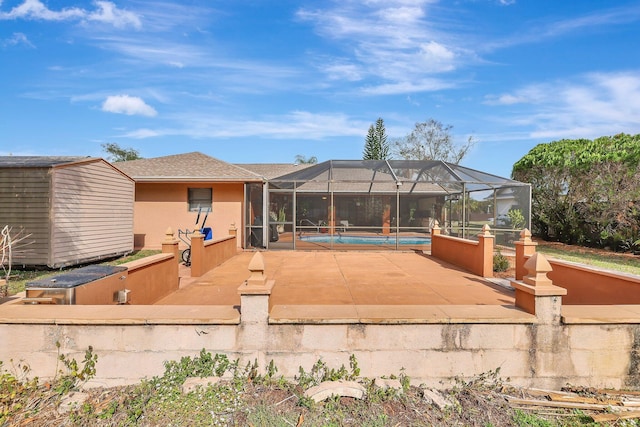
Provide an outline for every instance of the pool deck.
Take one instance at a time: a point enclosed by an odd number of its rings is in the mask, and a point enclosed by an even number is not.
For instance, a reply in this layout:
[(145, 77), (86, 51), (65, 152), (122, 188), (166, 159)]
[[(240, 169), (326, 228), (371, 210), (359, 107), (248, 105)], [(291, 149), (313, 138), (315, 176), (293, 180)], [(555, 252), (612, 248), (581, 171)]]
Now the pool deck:
[[(358, 306), (379, 305), (484, 305), (514, 306), (514, 294), (512, 290), (438, 260), (421, 251), (409, 252), (381, 251), (352, 252), (340, 251), (264, 251), (266, 278), (276, 280), (270, 299), (270, 306), (281, 305), (354, 305)], [(248, 265), (255, 252), (243, 252), (199, 278), (189, 278), (189, 269), (182, 266), (180, 289), (157, 302), (156, 305), (240, 305), (238, 287), (249, 277)]]
[[(267, 278), (276, 280), (270, 299), (270, 323), (355, 323), (536, 323), (536, 317), (516, 308), (514, 292), (506, 280), (482, 278), (434, 258), (424, 251), (263, 251)], [(240, 318), (238, 308), (240, 304), (239, 287), (249, 276), (248, 265), (255, 252), (246, 250), (201, 277), (190, 277), (190, 268), (180, 265), (180, 288), (154, 305), (94, 306), (22, 305), (20, 300), (24, 293), (0, 300), (0, 323), (111, 324), (198, 324), (202, 323), (237, 324)], [(615, 324), (637, 323), (640, 316), (640, 305), (564, 306), (562, 310), (564, 323)]]

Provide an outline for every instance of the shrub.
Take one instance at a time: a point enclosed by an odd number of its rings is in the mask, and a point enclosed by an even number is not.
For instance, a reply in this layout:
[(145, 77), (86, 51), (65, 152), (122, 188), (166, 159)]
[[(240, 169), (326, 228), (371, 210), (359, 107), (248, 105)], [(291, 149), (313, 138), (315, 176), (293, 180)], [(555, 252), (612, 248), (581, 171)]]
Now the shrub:
[(496, 272), (503, 272), (508, 270), (509, 266), (509, 261), (507, 257), (501, 254), (500, 250), (499, 249), (495, 255), (494, 253), (493, 260), (493, 271)]

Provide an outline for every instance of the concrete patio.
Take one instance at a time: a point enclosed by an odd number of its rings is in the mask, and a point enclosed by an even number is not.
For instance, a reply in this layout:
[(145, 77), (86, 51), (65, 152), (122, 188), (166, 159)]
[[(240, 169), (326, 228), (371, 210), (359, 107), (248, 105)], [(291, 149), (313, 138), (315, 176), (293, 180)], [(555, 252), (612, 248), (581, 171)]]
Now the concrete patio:
[[(263, 252), (266, 278), (276, 280), (269, 305), (509, 305), (514, 306), (514, 291), (419, 252), (341, 252), (270, 251)], [(198, 278), (189, 278), (189, 269), (182, 267), (180, 289), (157, 302), (156, 305), (240, 305), (238, 287), (249, 276), (248, 265), (255, 252), (243, 252)]]

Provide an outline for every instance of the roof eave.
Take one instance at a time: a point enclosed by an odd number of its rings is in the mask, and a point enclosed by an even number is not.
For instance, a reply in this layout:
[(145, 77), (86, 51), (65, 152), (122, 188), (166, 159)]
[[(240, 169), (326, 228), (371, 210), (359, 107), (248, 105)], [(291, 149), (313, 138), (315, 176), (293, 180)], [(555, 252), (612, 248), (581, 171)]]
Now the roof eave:
[(262, 183), (264, 180), (261, 178), (223, 178), (201, 177), (140, 177), (132, 176), (132, 179), (136, 182), (140, 182), (151, 183), (156, 182), (160, 183), (173, 182), (184, 183), (192, 182), (221, 183), (237, 183), (258, 182)]

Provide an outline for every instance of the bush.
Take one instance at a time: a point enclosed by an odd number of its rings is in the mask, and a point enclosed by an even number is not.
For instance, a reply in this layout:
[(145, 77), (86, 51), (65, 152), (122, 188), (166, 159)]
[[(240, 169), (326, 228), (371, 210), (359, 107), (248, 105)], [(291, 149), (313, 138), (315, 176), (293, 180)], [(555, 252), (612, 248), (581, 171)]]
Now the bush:
[(509, 268), (509, 261), (507, 257), (501, 254), (501, 253), (498, 249), (498, 251), (493, 257), (493, 271), (496, 272), (503, 272), (508, 270)]

